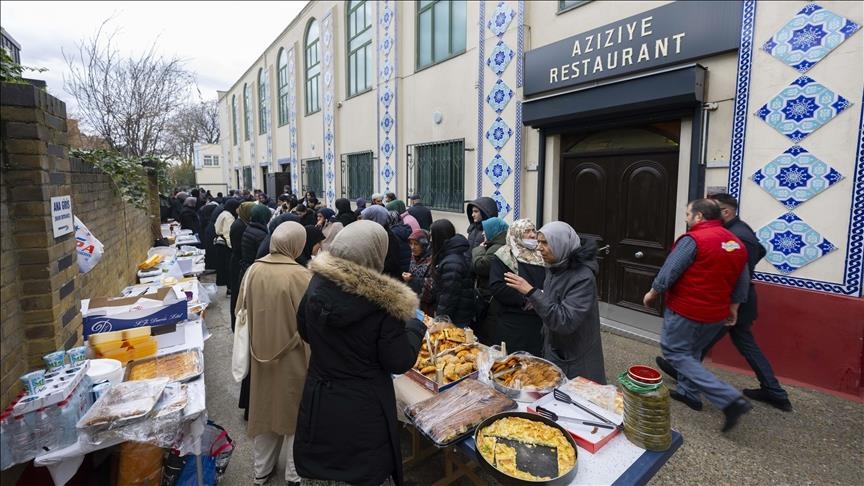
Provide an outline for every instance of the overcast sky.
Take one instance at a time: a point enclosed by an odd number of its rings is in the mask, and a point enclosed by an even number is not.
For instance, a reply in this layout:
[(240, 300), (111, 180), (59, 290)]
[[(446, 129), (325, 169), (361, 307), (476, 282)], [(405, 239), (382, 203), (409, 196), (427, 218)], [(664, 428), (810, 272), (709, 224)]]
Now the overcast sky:
[(166, 58), (176, 56), (186, 60), (186, 69), (195, 73), (204, 99), (216, 99), (216, 90), (226, 90), (248, 69), (256, 58), (274, 41), (305, 6), (307, 1), (256, 1), (164, 2), (150, 1), (128, 2), (36, 2), (3, 0), (0, 9), (3, 27), (21, 46), (21, 65), (46, 68), (47, 72), (37, 73), (27, 70), (23, 76), (47, 81), (49, 92), (67, 103), (67, 109), (74, 114), (74, 101), (63, 89), (63, 77), (69, 71), (60, 48), (68, 54), (77, 54), (79, 42), (94, 36), (101, 22), (111, 18), (107, 31), (118, 31), (113, 41), (120, 54), (140, 53), (150, 48), (155, 41), (159, 53)]

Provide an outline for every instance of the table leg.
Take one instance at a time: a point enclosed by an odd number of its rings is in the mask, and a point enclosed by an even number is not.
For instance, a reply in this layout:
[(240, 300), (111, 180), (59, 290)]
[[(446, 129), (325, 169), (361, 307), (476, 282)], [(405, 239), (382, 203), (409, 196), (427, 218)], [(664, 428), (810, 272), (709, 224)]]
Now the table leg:
[(474, 485), (481, 486), (486, 483), (473, 471), (477, 468), (477, 464), (473, 461), (464, 457), (460, 459), (458, 451), (452, 447), (444, 449), (444, 456), (445, 474), (443, 478), (435, 482), (432, 486), (446, 486), (454, 482), (464, 476), (471, 480)]

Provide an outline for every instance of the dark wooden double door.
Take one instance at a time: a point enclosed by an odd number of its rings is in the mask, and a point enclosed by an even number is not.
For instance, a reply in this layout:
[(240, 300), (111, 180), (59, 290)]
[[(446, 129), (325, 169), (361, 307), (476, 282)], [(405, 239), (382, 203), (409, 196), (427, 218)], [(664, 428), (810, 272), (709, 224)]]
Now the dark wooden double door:
[(559, 214), (561, 219), (574, 227), (582, 239), (593, 239), (603, 251), (599, 252), (600, 271), (598, 282), (601, 301), (655, 315), (661, 315), (661, 302), (651, 309), (642, 306), (642, 298), (662, 265), (674, 240), (676, 187), (678, 155), (677, 150), (651, 153), (580, 155), (562, 155), (561, 191)]

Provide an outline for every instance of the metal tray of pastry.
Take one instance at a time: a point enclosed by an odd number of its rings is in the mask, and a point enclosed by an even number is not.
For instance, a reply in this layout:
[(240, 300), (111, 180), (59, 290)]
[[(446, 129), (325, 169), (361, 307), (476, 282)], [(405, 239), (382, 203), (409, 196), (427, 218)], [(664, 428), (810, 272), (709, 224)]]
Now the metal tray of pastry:
[(147, 416), (159, 400), (168, 382), (167, 378), (158, 378), (131, 382), (124, 382), (113, 385), (105, 391), (81, 419), (76, 424), (76, 428), (92, 432), (120, 427)]
[(524, 352), (517, 352), (509, 355), (505, 358), (495, 362), (498, 363), (505, 362), (513, 358), (528, 362), (532, 361), (541, 363), (550, 367), (558, 373), (558, 380), (550, 386), (540, 388), (528, 385), (520, 388), (516, 388), (510, 387), (502, 383), (501, 377), (493, 378), (494, 372), (490, 369), (490, 380), (496, 390), (519, 402), (530, 403), (535, 401), (549, 393), (566, 381), (566, 377), (563, 371), (556, 365), (549, 361)]
[(167, 377), (170, 381), (183, 382), (188, 382), (200, 376), (204, 372), (203, 355), (200, 349), (195, 348), (158, 356), (130, 361), (127, 365), (123, 381), (131, 381), (161, 377)]

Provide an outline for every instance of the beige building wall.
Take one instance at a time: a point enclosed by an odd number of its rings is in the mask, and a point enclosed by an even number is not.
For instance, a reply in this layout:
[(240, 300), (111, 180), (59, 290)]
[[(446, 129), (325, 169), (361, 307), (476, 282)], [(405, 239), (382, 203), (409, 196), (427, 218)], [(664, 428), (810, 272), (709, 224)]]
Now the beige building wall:
[[(229, 188), (228, 171), (226, 165), (226, 159), (223, 155), (222, 144), (197, 144), (195, 152), (195, 161), (194, 159), (196, 183), (198, 187), (209, 190), (214, 197), (220, 192), (226, 196)], [(210, 161), (217, 165), (205, 165), (206, 157), (210, 157)]]

